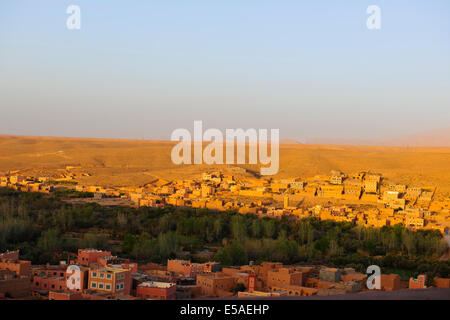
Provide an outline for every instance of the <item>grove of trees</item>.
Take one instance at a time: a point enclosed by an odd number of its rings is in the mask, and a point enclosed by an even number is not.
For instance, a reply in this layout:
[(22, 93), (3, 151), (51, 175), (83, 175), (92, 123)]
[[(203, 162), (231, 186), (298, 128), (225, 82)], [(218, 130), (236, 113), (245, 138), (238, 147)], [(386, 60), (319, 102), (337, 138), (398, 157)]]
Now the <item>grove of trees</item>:
[(218, 248), (214, 258), (224, 265), (241, 265), (253, 261), (278, 261), (288, 264), (321, 264), (339, 267), (353, 267), (362, 272), (372, 263), (388, 270), (400, 270), (406, 274), (426, 273), (431, 276), (450, 277), (450, 261), (438, 260), (448, 249), (446, 241), (438, 231), (410, 231), (399, 225), (379, 229), (367, 228), (347, 223), (309, 219), (299, 220), (294, 217), (285, 216), (280, 219), (260, 218), (253, 215), (240, 215), (234, 212), (221, 212), (181, 207), (152, 208), (104, 207), (94, 204), (73, 205), (59, 199), (59, 195), (49, 195), (19, 192), (7, 189), (0, 189), (0, 251), (20, 249), (22, 258), (31, 260), (35, 263), (54, 263), (61, 259), (65, 259), (79, 248), (91, 247), (110, 250), (115, 254), (141, 262), (151, 261), (165, 264), (167, 259), (177, 257), (186, 252), (195, 260), (194, 254), (206, 248)]

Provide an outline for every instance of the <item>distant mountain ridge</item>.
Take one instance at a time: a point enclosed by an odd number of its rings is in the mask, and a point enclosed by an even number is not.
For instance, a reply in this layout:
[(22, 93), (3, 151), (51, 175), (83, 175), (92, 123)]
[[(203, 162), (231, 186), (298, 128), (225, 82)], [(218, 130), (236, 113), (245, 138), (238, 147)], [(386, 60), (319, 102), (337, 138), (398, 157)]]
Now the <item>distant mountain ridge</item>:
[(351, 139), (329, 138), (313, 138), (307, 139), (307, 144), (337, 145), (357, 145), (378, 146), (419, 147), (450, 147), (450, 127), (447, 127), (413, 134), (395, 137), (385, 137), (378, 139)]
[(305, 144), (294, 139), (281, 139), (280, 142), (280, 144), (290, 145), (301, 144)]
[(434, 130), (419, 133), (415, 134), (407, 135), (392, 139), (383, 139), (384, 145), (395, 146), (406, 146), (429, 147), (450, 147), (450, 127), (446, 128), (442, 128)]

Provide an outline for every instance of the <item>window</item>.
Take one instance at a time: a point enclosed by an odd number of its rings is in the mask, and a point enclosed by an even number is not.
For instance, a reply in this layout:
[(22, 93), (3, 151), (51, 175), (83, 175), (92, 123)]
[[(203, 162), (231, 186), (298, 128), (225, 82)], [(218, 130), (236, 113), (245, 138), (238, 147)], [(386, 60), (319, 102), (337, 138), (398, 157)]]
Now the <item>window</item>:
[(104, 278), (104, 274), (102, 273), (100, 273), (100, 278)]
[(106, 284), (105, 288), (107, 289), (105, 290), (111, 290), (111, 286), (112, 285)]
[(97, 277), (97, 273), (95, 272), (93, 272), (92, 275), (92, 277)]
[(111, 279), (112, 278), (111, 274), (107, 274), (107, 279)]
[(120, 285), (118, 283), (116, 286), (116, 290), (119, 290), (120, 289)]
[(97, 283), (96, 282), (92, 282), (91, 284), (91, 288), (96, 288), (97, 287)]
[(121, 283), (120, 286), (121, 289), (125, 288), (124, 287), (124, 283)]
[(104, 288), (104, 284), (103, 283), (99, 283), (98, 286), (99, 289), (103, 289)]

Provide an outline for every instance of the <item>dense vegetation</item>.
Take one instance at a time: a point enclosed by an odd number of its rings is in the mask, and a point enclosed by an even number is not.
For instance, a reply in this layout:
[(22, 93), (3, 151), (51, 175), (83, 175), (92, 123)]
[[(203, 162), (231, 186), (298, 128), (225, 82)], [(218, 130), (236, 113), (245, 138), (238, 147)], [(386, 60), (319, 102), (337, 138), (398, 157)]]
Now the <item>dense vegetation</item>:
[(450, 261), (441, 261), (437, 259), (449, 249), (440, 232), (434, 231), (410, 231), (399, 225), (379, 229), (365, 228), (347, 223), (309, 219), (299, 221), (293, 217), (284, 217), (278, 220), (247, 215), (243, 216), (232, 212), (218, 212), (188, 208), (168, 207), (163, 209), (119, 207), (102, 207), (96, 204), (72, 205), (60, 200), (57, 195), (48, 195), (18, 192), (0, 188), (0, 252), (9, 249), (20, 249), (22, 257), (37, 263), (54, 263), (61, 259), (65, 259), (79, 248), (92, 247), (111, 250), (115, 254), (142, 262), (151, 261), (164, 263), (166, 259), (181, 256), (195, 260), (201, 259), (200, 253), (206, 248), (218, 250), (213, 258), (225, 265), (239, 265), (254, 261), (280, 261), (287, 264), (321, 264), (340, 267), (353, 267), (362, 272), (371, 264), (378, 264), (384, 272), (398, 272), (406, 277), (426, 272), (430, 277), (439, 276), (450, 277)]

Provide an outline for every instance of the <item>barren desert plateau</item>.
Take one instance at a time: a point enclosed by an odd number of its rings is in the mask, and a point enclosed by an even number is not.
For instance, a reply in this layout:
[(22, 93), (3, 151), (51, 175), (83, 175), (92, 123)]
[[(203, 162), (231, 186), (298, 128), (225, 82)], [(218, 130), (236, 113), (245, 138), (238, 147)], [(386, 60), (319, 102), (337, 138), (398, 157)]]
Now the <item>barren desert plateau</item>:
[[(69, 166), (79, 167), (91, 175), (80, 177), (76, 181), (85, 184), (111, 186), (136, 186), (145, 184), (157, 178), (166, 179), (187, 179), (200, 176), (202, 172), (224, 169), (227, 165), (220, 166), (200, 165), (184, 165), (178, 166), (172, 163), (170, 156), (171, 150), (175, 143), (166, 141), (70, 138), (11, 136), (3, 135), (0, 139), (0, 171), (19, 170), (23, 174), (29, 174), (35, 176), (56, 174), (57, 170)], [(280, 144), (280, 170), (274, 178), (308, 177), (319, 174), (328, 174), (332, 169), (350, 173), (364, 170), (382, 174), (388, 182), (419, 186), (435, 186), (440, 194), (448, 195), (450, 191), (450, 148), (424, 147), (358, 146), (336, 146), (326, 145)], [(245, 176), (259, 171), (257, 165), (238, 165), (248, 170)]]

